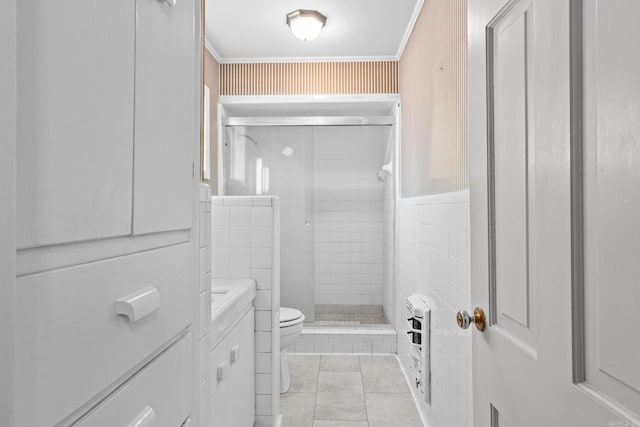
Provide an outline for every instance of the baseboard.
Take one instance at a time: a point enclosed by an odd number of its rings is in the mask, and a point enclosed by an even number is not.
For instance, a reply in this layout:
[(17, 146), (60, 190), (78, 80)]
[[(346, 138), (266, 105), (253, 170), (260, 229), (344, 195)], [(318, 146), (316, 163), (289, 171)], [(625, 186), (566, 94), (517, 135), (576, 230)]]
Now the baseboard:
[(421, 398), (418, 393), (412, 385), (411, 380), (399, 354), (396, 354), (395, 356), (399, 364), (404, 377), (410, 390), (417, 409), (422, 422), (424, 426), (428, 426), (427, 421), (427, 415), (424, 408), (425, 402)]

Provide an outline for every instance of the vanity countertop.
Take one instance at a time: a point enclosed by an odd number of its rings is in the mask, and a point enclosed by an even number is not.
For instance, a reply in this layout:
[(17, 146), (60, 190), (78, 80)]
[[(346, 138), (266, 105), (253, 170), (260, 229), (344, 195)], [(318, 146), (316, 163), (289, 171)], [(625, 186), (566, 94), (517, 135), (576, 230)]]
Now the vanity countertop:
[(211, 343), (214, 347), (220, 339), (236, 324), (253, 305), (256, 294), (256, 283), (254, 279), (213, 279), (211, 285)]

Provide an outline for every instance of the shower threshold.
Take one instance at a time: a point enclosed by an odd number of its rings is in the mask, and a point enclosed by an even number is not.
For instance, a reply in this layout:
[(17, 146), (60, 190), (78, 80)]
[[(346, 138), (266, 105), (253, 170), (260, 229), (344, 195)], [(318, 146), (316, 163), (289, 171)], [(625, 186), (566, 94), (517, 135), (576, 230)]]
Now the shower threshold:
[(390, 325), (381, 305), (332, 305), (316, 305), (315, 310), (316, 322), (305, 323), (299, 339), (288, 351), (299, 353), (313, 353), (317, 354), (328, 353), (361, 354), (395, 354), (397, 350), (396, 330)]
[(331, 354), (335, 353), (352, 354), (397, 354), (397, 337), (395, 329), (390, 325), (365, 325), (353, 327), (311, 326), (305, 325), (297, 342), (286, 350), (293, 353)]

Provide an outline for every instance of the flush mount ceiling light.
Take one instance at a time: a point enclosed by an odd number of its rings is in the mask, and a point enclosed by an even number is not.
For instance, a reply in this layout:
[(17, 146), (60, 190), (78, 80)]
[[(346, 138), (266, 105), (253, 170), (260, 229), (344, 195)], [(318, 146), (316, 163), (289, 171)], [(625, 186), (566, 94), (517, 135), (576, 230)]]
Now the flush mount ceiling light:
[(327, 18), (319, 12), (315, 10), (304, 10), (300, 9), (290, 13), (287, 16), (287, 24), (295, 36), (301, 40), (306, 41), (315, 39), (319, 34), (326, 22)]

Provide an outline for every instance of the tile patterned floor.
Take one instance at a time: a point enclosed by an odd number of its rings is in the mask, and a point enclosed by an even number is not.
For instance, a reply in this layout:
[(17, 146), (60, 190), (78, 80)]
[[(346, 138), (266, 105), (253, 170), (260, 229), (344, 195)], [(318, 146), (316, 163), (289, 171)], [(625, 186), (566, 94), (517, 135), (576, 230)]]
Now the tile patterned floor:
[(281, 395), (281, 410), (283, 417), (283, 427), (423, 427), (411, 393), (395, 356), (305, 355), (288, 354), (292, 386), (288, 393)]
[(365, 324), (369, 325), (376, 324), (389, 324), (386, 318), (383, 309), (382, 305), (339, 305), (335, 304), (331, 305), (320, 304), (315, 306), (315, 316), (314, 325), (358, 325)]

